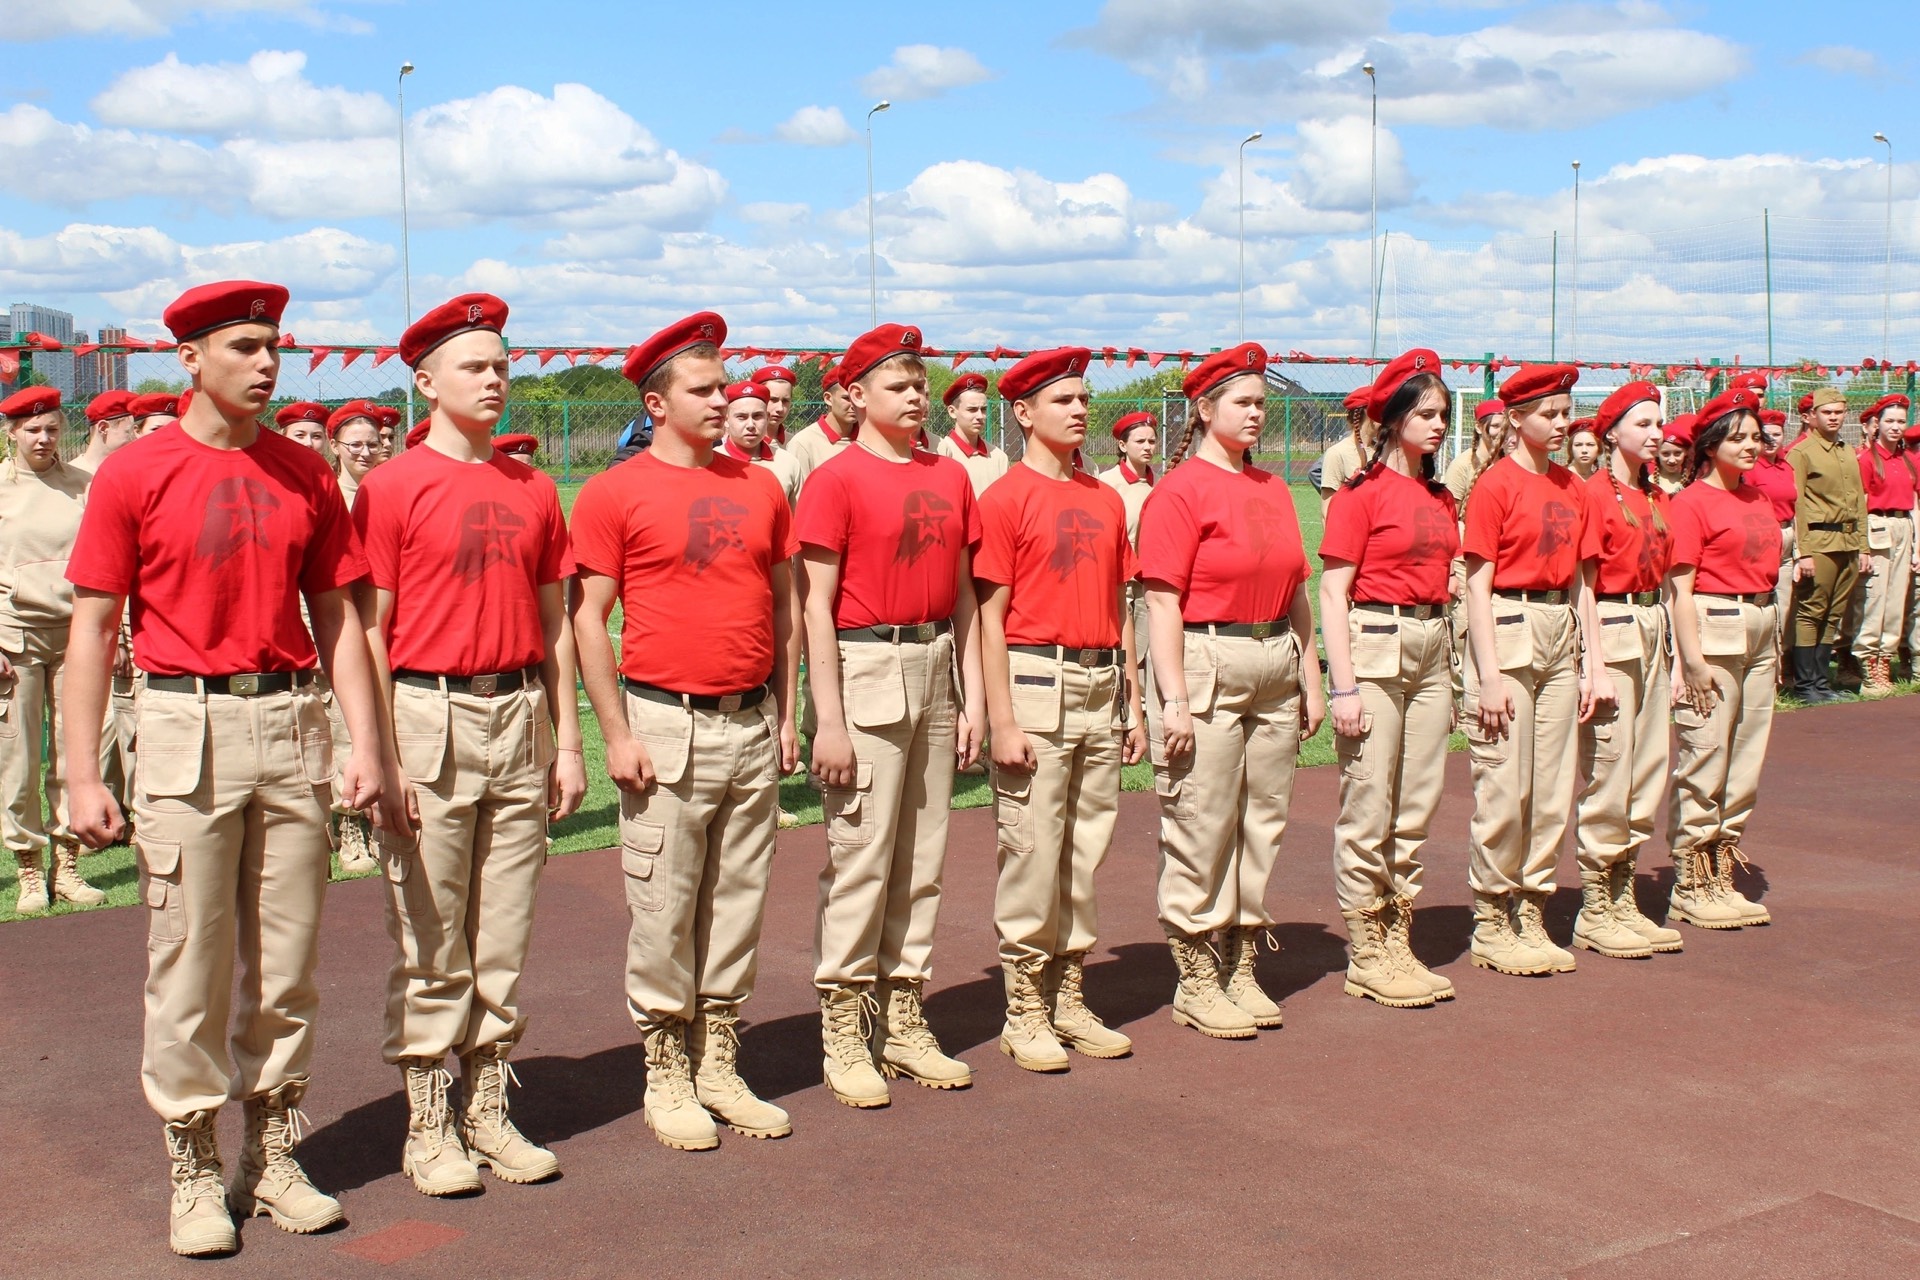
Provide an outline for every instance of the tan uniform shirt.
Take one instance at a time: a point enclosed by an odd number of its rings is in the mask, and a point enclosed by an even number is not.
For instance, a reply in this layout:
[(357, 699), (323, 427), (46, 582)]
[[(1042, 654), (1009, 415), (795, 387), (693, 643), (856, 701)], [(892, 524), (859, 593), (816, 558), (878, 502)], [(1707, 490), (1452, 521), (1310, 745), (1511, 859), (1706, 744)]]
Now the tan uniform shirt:
[(1332, 493), (1336, 492), (1345, 482), (1361, 469), (1361, 460), (1358, 443), (1352, 434), (1348, 434), (1325, 451), (1321, 459), (1321, 477), (1319, 486), (1323, 501), (1323, 513)]
[(799, 478), (796, 483), (803, 486), (807, 476), (836, 452), (850, 443), (851, 435), (842, 435), (837, 442), (829, 442), (820, 422), (816, 421), (794, 433), (786, 444), (786, 452), (797, 467)]
[(21, 652), (21, 631), (64, 627), (71, 622), (74, 590), (64, 574), (77, 535), (91, 474), (58, 461), (44, 473), (36, 473), (18, 461), (0, 462), (0, 648)]
[(934, 452), (958, 461), (968, 473), (976, 497), (984, 493), (987, 487), (1009, 471), (1010, 461), (1007, 454), (997, 446), (987, 444), (985, 453), (969, 453), (956, 444), (950, 434), (937, 439)]
[(796, 506), (803, 476), (798, 464), (787, 450), (776, 447), (768, 457), (751, 459), (755, 464), (765, 468), (773, 473), (788, 501), (791, 508)]
[(1474, 453), (1470, 449), (1458, 455), (1448, 464), (1443, 476), (1443, 483), (1455, 499), (1456, 505), (1464, 521), (1465, 506), (1475, 473)]
[[(1837, 439), (1831, 443), (1810, 430), (1788, 450), (1798, 492), (1795, 509), (1794, 532), (1799, 554), (1862, 552), (1867, 550), (1865, 493), (1854, 448)], [(1817, 524), (1845, 524), (1841, 530), (1811, 528)]]
[(359, 486), (359, 481), (353, 478), (348, 471), (343, 468), (337, 473), (338, 482), (346, 507), (351, 511)]
[(1117, 465), (1099, 472), (1097, 478), (1116, 490), (1121, 497), (1126, 516), (1128, 538), (1137, 553), (1139, 548), (1138, 541), (1141, 512), (1152, 489), (1151, 472), (1130, 479)]

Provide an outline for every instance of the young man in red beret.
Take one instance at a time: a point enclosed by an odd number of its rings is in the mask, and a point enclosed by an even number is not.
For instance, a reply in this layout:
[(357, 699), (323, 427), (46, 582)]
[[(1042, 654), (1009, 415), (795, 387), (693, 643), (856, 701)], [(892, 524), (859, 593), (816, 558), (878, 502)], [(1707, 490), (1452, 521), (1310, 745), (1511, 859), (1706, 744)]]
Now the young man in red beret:
[(977, 497), (1009, 470), (1009, 459), (1003, 450), (986, 439), (987, 399), (987, 381), (981, 374), (969, 373), (956, 378), (943, 394), (943, 401), (952, 416), (953, 429), (937, 441), (936, 451), (960, 463), (967, 472)]
[[(510, 1184), (539, 1181), (559, 1172), (555, 1156), (525, 1139), (508, 1117), (506, 1057), (526, 1029), (517, 991), (530, 942), (539, 874), (547, 855), (548, 824), (576, 811), (586, 788), (575, 687), (576, 662), (565, 592), (574, 567), (556, 488), (548, 476), (506, 456), (490, 438), (504, 408), (510, 366), (501, 336), (509, 308), (493, 295), (468, 293), (430, 310), (401, 336), (400, 351), (431, 414), (428, 440), (368, 475), (352, 511), (371, 569), (356, 593), (393, 730), (386, 759), (380, 855), (396, 956), (388, 982), (385, 1060), (402, 1071), (409, 1112), (402, 1167), (422, 1193), (438, 1196), (479, 1190), (478, 1164)], [(464, 1088), (456, 1128), (447, 1055), (460, 1059)]]
[(275, 425), (287, 439), (323, 455), (327, 438), (328, 410), (320, 404), (302, 401), (285, 406), (275, 413)]
[(1373, 430), (1368, 420), (1366, 407), (1371, 389), (1371, 384), (1356, 389), (1348, 394), (1343, 402), (1348, 432), (1326, 450), (1319, 461), (1317, 486), (1321, 495), (1323, 517), (1332, 497), (1372, 456)]
[(766, 393), (769, 438), (776, 447), (784, 449), (787, 440), (786, 425), (792, 403), (793, 389), (797, 380), (792, 370), (783, 365), (767, 365), (753, 372), (749, 380), (760, 385)]
[[(628, 1010), (644, 1038), (647, 1073), (643, 1117), (663, 1144), (683, 1151), (717, 1146), (715, 1118), (750, 1138), (777, 1138), (792, 1131), (785, 1111), (754, 1096), (736, 1070), (739, 1010), (752, 993), (770, 862), (774, 850), (779, 780), (798, 764), (793, 708), (798, 651), (792, 515), (773, 473), (717, 452), (725, 417), (724, 320), (707, 311), (681, 321), (630, 350), (625, 367), (656, 427), (650, 450), (587, 481), (573, 511), (574, 550), (582, 578), (573, 613), (583, 678), (606, 739), (608, 770), (621, 791), (620, 840), (630, 923), (626, 983)], [(624, 608), (619, 666), (605, 626), (616, 602)]]
[[(838, 1100), (856, 1108), (882, 1107), (890, 1101), (882, 1070), (936, 1089), (970, 1085), (970, 1068), (943, 1053), (924, 1017), (922, 1002), (939, 904), (954, 770), (976, 758), (985, 722), (971, 557), (981, 532), (971, 483), (958, 463), (914, 447), (930, 406), (920, 330), (888, 324), (857, 338), (838, 366), (863, 429), (860, 440), (815, 471), (803, 491), (795, 526), (804, 555), (804, 602), (814, 719), (812, 766), (827, 814), (828, 863), (821, 873), (815, 980), (822, 1007), (825, 1082)], [(871, 1000), (880, 1010), (878, 1063), (865, 1029)], [(952, 675), (956, 659), (965, 697), (956, 701)]]
[(793, 434), (786, 447), (799, 469), (802, 486), (810, 473), (853, 441), (857, 428), (857, 421), (847, 392), (841, 381), (841, 366), (833, 365), (822, 376), (822, 393), (826, 401), (826, 411), (818, 421)]
[(86, 413), (89, 430), (87, 448), (68, 464), (90, 474), (96, 471), (106, 457), (137, 437), (136, 422), (132, 410), (133, 397), (126, 391), (108, 391), (94, 398), (87, 406)]
[(999, 383), (1026, 440), (1022, 460), (981, 499), (982, 540), (973, 568), (979, 589), (982, 663), (991, 728), (1000, 863), (994, 913), (1008, 1003), (999, 1047), (1027, 1071), (1068, 1070), (1066, 1046), (1094, 1058), (1122, 1057), (1132, 1049), (1129, 1037), (1107, 1028), (1083, 1001), (1084, 960), (1098, 939), (1094, 878), (1109, 849), (1117, 817), (1122, 763), (1136, 763), (1146, 752), (1144, 718), (1124, 588), (1137, 575), (1123, 502), (1111, 487), (1073, 467), (1073, 457), (1085, 438), (1089, 399), (1084, 377), (1089, 351), (1073, 348), (1031, 354), (1008, 370)]
[(798, 466), (787, 451), (775, 448), (769, 436), (771, 400), (765, 384), (751, 380), (730, 385), (726, 391), (728, 405), (721, 451), (734, 458), (764, 467), (774, 475), (791, 506), (797, 503), (801, 478)]
[(1795, 673), (1795, 694), (1804, 702), (1829, 702), (1843, 697), (1829, 681), (1834, 646), (1840, 641), (1843, 618), (1860, 576), (1869, 568), (1866, 494), (1853, 448), (1840, 438), (1846, 415), (1846, 397), (1835, 388), (1821, 387), (1808, 395), (1802, 417), (1807, 432), (1787, 450), (1796, 483), (1794, 622), (1791, 657)]
[[(369, 651), (347, 590), (367, 569), (337, 487), (319, 458), (258, 425), (279, 373), (278, 324), (288, 292), (279, 286), (237, 280), (190, 289), (164, 313), (195, 391), (179, 427), (146, 436), (111, 456), (97, 473), (67, 575), (78, 591), (69, 657), (67, 737), (76, 835), (100, 848), (122, 835), (122, 817), (96, 770), (118, 624), (130, 596), (136, 659), (142, 670), (135, 808), (143, 892), (149, 915), (143, 1083), (148, 1103), (162, 1116), (172, 1165), (171, 1248), (184, 1255), (230, 1252), (238, 1243), (227, 1205), (243, 1216), (266, 1212), (285, 1231), (312, 1233), (341, 1219), (339, 1203), (316, 1190), (291, 1155), (299, 1138), (295, 1110), (308, 1085), (318, 993), (313, 974), (328, 870), (327, 808), (336, 775), (342, 798), (358, 809), (381, 797), (380, 722)], [(214, 1114), (230, 1097), (245, 1102), (246, 1139), (233, 1187), (223, 1203)], [(336, 762), (315, 681), (315, 647), (353, 734), (353, 754)], [(302, 595), (312, 616), (312, 637), (300, 619)]]

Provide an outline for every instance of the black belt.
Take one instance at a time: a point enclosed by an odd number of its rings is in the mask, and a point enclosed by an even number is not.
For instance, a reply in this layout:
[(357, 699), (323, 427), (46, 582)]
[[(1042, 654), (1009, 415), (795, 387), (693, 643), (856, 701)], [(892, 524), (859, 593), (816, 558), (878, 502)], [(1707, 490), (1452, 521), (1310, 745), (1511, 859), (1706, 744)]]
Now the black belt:
[(926, 623), (903, 625), (888, 625), (882, 624), (864, 627), (841, 629), (836, 632), (838, 640), (852, 642), (929, 643), (937, 637), (952, 631), (952, 621), (943, 619)]
[(1522, 602), (1552, 605), (1566, 605), (1569, 601), (1569, 593), (1565, 590), (1509, 589), (1496, 589), (1492, 594), (1497, 598)]
[(765, 683), (739, 693), (724, 695), (691, 694), (678, 692), (623, 677), (623, 685), (628, 692), (647, 700), (699, 710), (730, 712), (756, 707), (771, 694), (771, 686)]
[(1854, 532), (1856, 521), (1844, 521), (1842, 522), (1810, 522), (1807, 526), (1810, 531), (1833, 532)]
[(1284, 618), (1270, 622), (1246, 623), (1219, 623), (1215, 624), (1193, 623), (1185, 624), (1184, 629), (1187, 633), (1244, 638), (1265, 639), (1285, 634), (1290, 630), (1290, 621)]
[(1123, 650), (1111, 648), (1074, 648), (1061, 645), (1038, 645), (1010, 644), (1007, 651), (1075, 663), (1085, 668), (1103, 668), (1116, 665), (1122, 660)]
[(1444, 615), (1446, 605), (1442, 603), (1398, 604), (1384, 602), (1356, 600), (1352, 602), (1352, 608), (1424, 620), (1438, 619)]
[(1777, 601), (1773, 590), (1742, 594), (1703, 592), (1697, 594), (1708, 599), (1729, 601), (1763, 607), (1774, 605)]
[(393, 671), (394, 682), (418, 688), (439, 689), (443, 687), (450, 692), (461, 692), (483, 697), (488, 697), (517, 691), (532, 683), (537, 677), (537, 668), (527, 667), (512, 672), (468, 676), (442, 675), (405, 669)]
[(1869, 513), (1890, 519), (1911, 519), (1911, 510), (1903, 509), (1896, 510), (1874, 511)]
[(1660, 604), (1660, 592), (1655, 590), (1627, 593), (1615, 593), (1597, 594), (1596, 599), (1602, 603), (1628, 604), (1643, 607), (1650, 607)]
[(237, 696), (252, 696), (288, 692), (314, 683), (314, 671), (307, 670), (295, 672), (240, 673), (213, 677), (147, 675), (146, 684), (149, 689), (169, 692)]

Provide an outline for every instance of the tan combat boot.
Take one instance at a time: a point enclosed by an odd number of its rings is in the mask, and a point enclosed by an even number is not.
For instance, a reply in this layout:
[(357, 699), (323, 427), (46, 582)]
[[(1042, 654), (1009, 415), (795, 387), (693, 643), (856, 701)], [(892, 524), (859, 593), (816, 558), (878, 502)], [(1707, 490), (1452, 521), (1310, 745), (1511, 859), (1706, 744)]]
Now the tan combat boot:
[(1253, 1038), (1258, 1034), (1254, 1018), (1231, 1000), (1221, 986), (1215, 954), (1205, 938), (1171, 934), (1168, 939), (1179, 975), (1170, 1015), (1176, 1024), (1190, 1027), (1209, 1037), (1225, 1039)]
[(1253, 927), (1237, 927), (1223, 931), (1222, 986), (1228, 999), (1250, 1016), (1258, 1029), (1279, 1029), (1283, 1024), (1282, 1010), (1258, 985), (1255, 969), (1260, 936), (1267, 931)]
[(470, 1194), (481, 1190), (481, 1179), (456, 1130), (450, 1099), (452, 1076), (438, 1063), (422, 1058), (405, 1058), (400, 1061), (409, 1110), (408, 1130), (403, 1151), (403, 1171), (421, 1193), (436, 1197)]
[(1474, 896), (1475, 927), (1470, 942), (1469, 959), (1474, 966), (1512, 975), (1533, 975), (1550, 973), (1553, 969), (1553, 958), (1523, 940), (1515, 931), (1508, 905), (1508, 895), (1476, 892)]
[(1086, 1056), (1104, 1059), (1126, 1056), (1131, 1050), (1131, 1038), (1107, 1027), (1084, 1003), (1084, 954), (1072, 954), (1056, 958), (1045, 969), (1042, 992), (1053, 1033), (1062, 1044)]
[(683, 1151), (709, 1150), (718, 1146), (718, 1133), (712, 1117), (702, 1106), (696, 1096), (686, 1042), (687, 1022), (672, 1017), (646, 1031), (644, 1040), (647, 1071), (642, 1116), (662, 1144)]
[(873, 997), (862, 987), (840, 987), (820, 990), (824, 1055), (823, 1070), (825, 1083), (836, 1099), (846, 1105), (860, 1109), (882, 1108), (890, 1104), (890, 1092), (875, 1064), (871, 1043), (872, 1017), (876, 1007)]
[(1583, 867), (1580, 872), (1582, 884), (1582, 905), (1575, 921), (1572, 940), (1575, 947), (1590, 950), (1605, 957), (1620, 958), (1646, 958), (1651, 956), (1652, 950), (1646, 939), (1619, 920), (1615, 912), (1611, 876), (1608, 870)]
[(1063, 1072), (1070, 1069), (1069, 1057), (1049, 1024), (1042, 988), (1046, 961), (1030, 958), (1017, 964), (1002, 963), (1008, 1013), (999, 1039), (999, 1048), (1024, 1070), (1041, 1073)]
[(235, 1252), (238, 1247), (238, 1233), (228, 1212), (217, 1146), (214, 1111), (201, 1111), (165, 1125), (165, 1136), (170, 1156), (172, 1191), (169, 1219), (169, 1246), (175, 1254), (192, 1257)]
[(1427, 984), (1416, 979), (1398, 959), (1390, 945), (1386, 917), (1391, 909), (1388, 901), (1379, 901), (1369, 909), (1341, 911), (1348, 927), (1351, 946), (1350, 961), (1346, 971), (1344, 989), (1347, 995), (1371, 999), (1388, 1007), (1399, 1008), (1427, 1007), (1435, 1003), (1435, 997)]
[(876, 991), (883, 1027), (880, 1068), (887, 1078), (906, 1077), (926, 1087), (941, 1089), (969, 1088), (973, 1080), (968, 1064), (944, 1054), (924, 1015), (921, 982), (897, 979), (880, 982)]
[(1646, 941), (1651, 951), (1657, 953), (1680, 952), (1683, 948), (1683, 939), (1678, 931), (1660, 926), (1642, 914), (1638, 906), (1635, 891), (1635, 856), (1630, 854), (1609, 867), (1609, 890), (1615, 919)]
[(50, 910), (49, 888), (43, 872), (42, 855), (39, 851), (29, 853), (16, 853), (18, 872), (18, 895), (15, 911), (18, 916), (33, 916), (45, 914)]
[(107, 902), (107, 894), (86, 882), (78, 870), (79, 846), (71, 842), (57, 841), (52, 845), (54, 854), (51, 887), (53, 899), (80, 906), (97, 906)]
[[(1746, 867), (1749, 861), (1739, 849), (1737, 840), (1723, 839), (1713, 845), (1712, 853), (1715, 880), (1721, 901), (1736, 912), (1743, 927), (1770, 924), (1770, 913), (1767, 907), (1744, 896), (1734, 886), (1735, 866)], [(1884, 665), (1887, 659), (1880, 659)]]
[(367, 820), (362, 814), (351, 812), (337, 814), (338, 852), (341, 872), (345, 875), (360, 875), (377, 870), (378, 863), (372, 851)]
[(1426, 985), (1436, 1001), (1455, 999), (1456, 989), (1449, 978), (1428, 968), (1418, 960), (1410, 945), (1410, 935), (1413, 912), (1413, 898), (1402, 893), (1387, 900), (1388, 911), (1385, 918), (1387, 929), (1387, 944), (1391, 953), (1412, 977)]
[(1550, 972), (1570, 972), (1575, 970), (1578, 961), (1571, 951), (1560, 947), (1552, 941), (1544, 925), (1544, 905), (1549, 894), (1538, 892), (1517, 892), (1512, 896), (1515, 929), (1524, 943), (1547, 956), (1550, 961)]
[(508, 1085), (520, 1083), (506, 1059), (508, 1044), (480, 1046), (461, 1058), (465, 1098), (459, 1121), (459, 1135), (474, 1166), (488, 1168), (502, 1181), (518, 1184), (534, 1183), (559, 1174), (558, 1157), (526, 1139), (509, 1118)]
[(342, 1221), (340, 1202), (316, 1189), (292, 1155), (302, 1135), (303, 1118), (296, 1105), (305, 1090), (304, 1082), (286, 1084), (269, 1094), (244, 1101), (246, 1136), (229, 1200), (233, 1212), (243, 1219), (264, 1214), (281, 1230), (296, 1234), (311, 1234)]
[(704, 1109), (739, 1134), (755, 1139), (775, 1139), (789, 1135), (792, 1129), (788, 1112), (757, 1097), (737, 1072), (738, 1012), (731, 1008), (702, 1009), (688, 1028), (687, 1047), (694, 1069), (695, 1098)]
[(1669, 917), (1706, 929), (1738, 929), (1742, 922), (1739, 913), (1720, 898), (1712, 860), (1712, 841), (1689, 849), (1675, 850), (1673, 856), (1675, 875), (1669, 906)]
[(1890, 694), (1893, 690), (1890, 660), (1884, 657), (1871, 657), (1864, 660), (1864, 678), (1861, 693), (1865, 696), (1878, 697)]

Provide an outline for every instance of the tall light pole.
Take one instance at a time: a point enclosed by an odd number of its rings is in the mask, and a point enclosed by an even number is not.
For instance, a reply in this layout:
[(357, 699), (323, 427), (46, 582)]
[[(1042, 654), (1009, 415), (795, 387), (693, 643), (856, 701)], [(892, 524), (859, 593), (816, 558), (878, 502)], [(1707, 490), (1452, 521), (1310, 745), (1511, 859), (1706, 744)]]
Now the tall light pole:
[(1370, 359), (1377, 359), (1379, 283), (1378, 238), (1377, 136), (1378, 112), (1377, 73), (1373, 63), (1365, 62), (1362, 69), (1369, 79), (1372, 104), (1369, 147), (1370, 165), (1370, 269), (1369, 273), (1370, 339)]
[(1238, 147), (1238, 211), (1239, 233), (1239, 340), (1245, 342), (1246, 237), (1245, 230), (1246, 204), (1244, 186), (1245, 150), (1247, 146), (1263, 137), (1263, 132), (1256, 130), (1244, 139)]
[[(404, 61), (399, 68), (396, 91), (399, 119), (400, 194), (401, 200), (403, 268), (403, 305), (406, 325), (410, 327), (412, 321), (410, 263), (410, 240), (408, 216), (405, 134), (404, 81), (415, 69), (411, 61)], [(406, 381), (406, 420), (402, 427), (410, 430), (414, 420), (413, 382), (410, 376)]]
[(1579, 268), (1579, 179), (1581, 163), (1578, 159), (1571, 161), (1573, 176), (1573, 233), (1571, 283), (1570, 353), (1573, 360), (1578, 361), (1578, 290)]
[(870, 320), (870, 327), (877, 326), (877, 254), (875, 230), (873, 156), (873, 116), (890, 108), (890, 101), (882, 100), (874, 105), (867, 113), (865, 121), (867, 174), (867, 217), (869, 232)]
[(1887, 147), (1887, 164), (1884, 278), (1883, 285), (1883, 365), (1890, 360), (1890, 318), (1893, 197), (1893, 146), (1884, 132), (1876, 132), (1872, 139), (1883, 144)]

